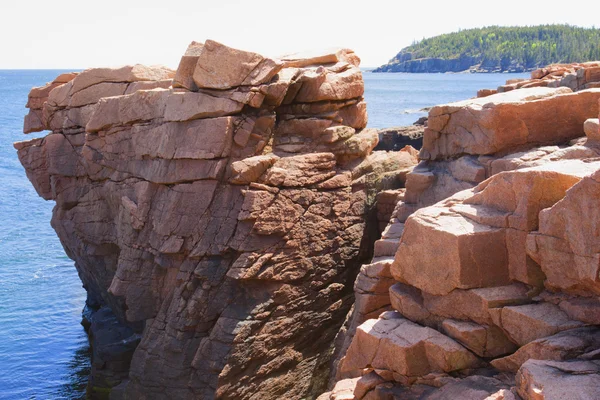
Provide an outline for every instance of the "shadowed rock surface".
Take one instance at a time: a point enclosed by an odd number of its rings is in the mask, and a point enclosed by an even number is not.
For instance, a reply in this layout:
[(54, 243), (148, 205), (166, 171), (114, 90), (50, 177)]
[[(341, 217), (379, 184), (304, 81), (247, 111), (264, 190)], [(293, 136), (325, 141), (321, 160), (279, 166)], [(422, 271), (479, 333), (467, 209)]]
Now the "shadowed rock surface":
[(423, 140), (424, 126), (420, 124), (419, 125), (415, 124), (415, 125), (403, 127), (380, 129), (378, 132), (380, 140), (375, 150), (397, 151), (407, 146), (411, 146), (419, 151), (423, 144)]

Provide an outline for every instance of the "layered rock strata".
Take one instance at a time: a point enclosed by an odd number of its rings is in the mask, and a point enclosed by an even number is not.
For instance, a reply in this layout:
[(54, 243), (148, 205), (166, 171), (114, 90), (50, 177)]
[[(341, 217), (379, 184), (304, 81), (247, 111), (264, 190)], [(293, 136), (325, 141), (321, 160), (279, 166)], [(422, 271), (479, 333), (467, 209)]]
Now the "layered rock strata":
[(370, 278), (369, 288), (390, 288), (387, 300), (382, 293), (377, 303), (384, 306), (383, 313), (358, 325), (345, 341), (350, 341), (336, 370), (337, 382), (319, 399), (548, 399), (590, 399), (600, 397), (599, 372), (596, 360), (600, 351), (600, 270), (598, 266), (597, 187), (600, 180), (600, 150), (596, 120), (600, 93), (595, 90), (573, 91), (562, 89), (529, 89), (431, 108), (419, 165), (406, 176), (406, 186), (391, 217), (390, 226), (401, 233), (393, 255), (378, 267), (364, 268), (356, 283), (357, 301), (362, 292), (361, 274)]
[(545, 87), (557, 88), (558, 87), (567, 87), (575, 91), (596, 88), (600, 88), (600, 62), (596, 61), (591, 62), (567, 64), (553, 64), (546, 67), (537, 69), (531, 72), (531, 79), (510, 79), (496, 89), (483, 89), (477, 92), (477, 97), (485, 97), (496, 93), (500, 93), (522, 88)]
[[(365, 129), (367, 118), (359, 59), (350, 49), (272, 59), (209, 41), (190, 44), (176, 72), (160, 67), (129, 66), (118, 69), (98, 68), (63, 76), (30, 94), (24, 132), (51, 130), (47, 136), (15, 144), (19, 157), (40, 197), (57, 201), (51, 222), (88, 291), (90, 304), (109, 310), (123, 327), (116, 339), (133, 345), (118, 354), (119, 373), (107, 374), (90, 393), (97, 396), (112, 388), (111, 399), (174, 398), (301, 399), (321, 393), (327, 383), (333, 340), (353, 301), (352, 286), (361, 263), (370, 257), (370, 243), (377, 237), (377, 224), (367, 227), (367, 213), (373, 213), (377, 190), (400, 188), (416, 160), (416, 151), (369, 154), (378, 142), (377, 130)], [(110, 353), (96, 358), (98, 370), (111, 367)], [(131, 360), (121, 359), (131, 349)]]

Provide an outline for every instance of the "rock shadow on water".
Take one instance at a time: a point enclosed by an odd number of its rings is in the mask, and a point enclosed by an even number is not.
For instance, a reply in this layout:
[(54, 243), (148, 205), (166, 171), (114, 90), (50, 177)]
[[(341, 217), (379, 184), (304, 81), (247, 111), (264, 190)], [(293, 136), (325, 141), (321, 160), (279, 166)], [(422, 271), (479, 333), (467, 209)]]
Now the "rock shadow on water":
[(55, 399), (60, 399), (79, 400), (86, 399), (86, 389), (91, 369), (90, 358), (91, 360), (91, 350), (86, 336), (82, 338), (80, 345), (67, 365), (69, 373), (64, 382), (57, 390), (53, 397)]

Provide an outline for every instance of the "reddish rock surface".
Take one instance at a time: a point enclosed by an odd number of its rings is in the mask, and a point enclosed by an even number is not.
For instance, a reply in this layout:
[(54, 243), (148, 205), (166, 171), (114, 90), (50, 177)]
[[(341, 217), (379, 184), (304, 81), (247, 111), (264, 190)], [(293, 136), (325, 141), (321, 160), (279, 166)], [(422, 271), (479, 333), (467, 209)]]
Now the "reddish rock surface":
[[(336, 378), (339, 382), (322, 399), (549, 399), (600, 399), (597, 358), (600, 351), (600, 320), (597, 211), (600, 149), (597, 144), (598, 93), (592, 90), (550, 89), (518, 89), (510, 93), (482, 93), (488, 97), (435, 107), (430, 112), (419, 165), (407, 174), (405, 185), (386, 229), (398, 233), (393, 262), (383, 274), (373, 274), (368, 287), (385, 287), (395, 280), (389, 288), (389, 305), (381, 295), (376, 304), (388, 307), (379, 317), (363, 321), (341, 357)], [(366, 394), (357, 387), (363, 377), (373, 384)], [(357, 298), (363, 294), (356, 285)]]
[(532, 71), (530, 79), (511, 79), (507, 80), (505, 85), (501, 85), (496, 89), (483, 89), (477, 92), (477, 97), (485, 97), (495, 93), (500, 93), (523, 88), (546, 87), (567, 87), (575, 91), (596, 88), (600, 88), (600, 61), (590, 61), (592, 62), (565, 64), (555, 64)]
[(524, 89), (451, 104), (433, 107), (429, 113), (428, 123), (420, 155), (421, 159), (432, 160), (451, 158), (467, 154), (480, 155), (506, 154), (518, 150), (548, 144), (561, 143), (582, 136), (584, 122), (598, 114), (598, 101), (600, 97), (600, 89), (590, 89), (585, 91), (574, 93), (568, 88), (563, 87), (558, 89), (544, 88)]
[[(532, 72), (532, 80), (512, 81), (494, 91), (481, 90), (478, 98), (431, 108), (420, 153), (408, 146), (394, 153), (374, 152), (379, 132), (368, 128), (358, 56), (346, 49), (293, 55), (272, 59), (210, 41), (190, 44), (176, 72), (159, 67), (131, 66), (66, 74), (30, 94), (24, 132), (51, 130), (47, 137), (14, 144), (28, 177), (42, 198), (56, 200), (52, 222), (69, 256), (73, 258), (89, 295), (88, 307), (99, 308), (88, 320), (96, 364), (89, 390), (112, 388), (111, 398), (348, 399), (599, 399), (600, 255), (598, 216), (600, 153), (598, 124), (600, 64), (558, 65)], [(112, 324), (120, 327), (109, 334), (103, 328)]]
[[(112, 387), (111, 398), (178, 398), (297, 399), (314, 397), (326, 388), (333, 342), (352, 304), (354, 280), (361, 264), (369, 259), (379, 223), (367, 224), (367, 216), (375, 213), (376, 192), (400, 188), (417, 160), (415, 149), (394, 153), (371, 153), (378, 141), (377, 130), (364, 129), (367, 121), (359, 59), (350, 49), (272, 59), (210, 41), (190, 44), (177, 70), (136, 65), (117, 69), (98, 68), (61, 76), (45, 87), (32, 89), (28, 105), (30, 112), (25, 121), (25, 132), (51, 130), (46, 137), (15, 144), (19, 157), (40, 197), (57, 201), (51, 221), (68, 255), (73, 259), (89, 295), (88, 304), (115, 315), (102, 319), (124, 327), (123, 334), (108, 336), (92, 321), (90, 335), (95, 349), (107, 349), (125, 336), (136, 338), (118, 354), (107, 353), (95, 360), (106, 365), (104, 376), (99, 368), (89, 390), (94, 397)], [(387, 293), (388, 285), (371, 286), (368, 279), (381, 273), (375, 263), (363, 276), (365, 293)]]

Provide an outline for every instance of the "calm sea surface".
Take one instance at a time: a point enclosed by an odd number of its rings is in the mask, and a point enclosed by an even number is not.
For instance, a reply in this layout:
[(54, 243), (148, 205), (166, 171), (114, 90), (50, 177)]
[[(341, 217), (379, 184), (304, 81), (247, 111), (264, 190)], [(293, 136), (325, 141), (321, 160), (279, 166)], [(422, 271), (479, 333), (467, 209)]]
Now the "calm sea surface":
[(419, 117), (426, 116), (427, 112), (421, 110), (426, 107), (449, 102), (464, 100), (476, 96), (477, 90), (484, 88), (495, 88), (504, 83), (507, 79), (528, 78), (531, 74), (431, 74), (375, 73), (364, 72), (363, 76), (365, 81), (365, 97), (368, 105), (369, 127), (380, 128), (409, 125), (415, 122)]
[[(29, 88), (49, 82), (62, 71), (0, 71), (0, 399), (78, 399), (84, 397), (86, 378), (89, 371), (89, 352), (86, 335), (80, 324), (85, 295), (72, 261), (67, 258), (50, 224), (53, 203), (41, 199), (28, 181), (12, 146), (13, 142), (41, 136), (41, 134), (26, 136), (22, 134), (22, 125)], [(370, 127), (379, 128), (411, 124), (426, 113), (419, 110), (434, 105), (473, 97), (479, 88), (495, 88), (509, 78), (526, 77), (526, 74), (374, 74), (366, 72), (364, 76)]]

